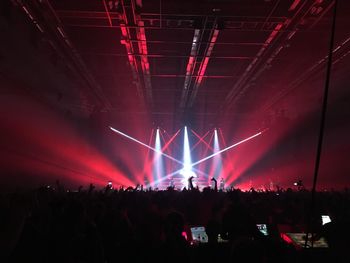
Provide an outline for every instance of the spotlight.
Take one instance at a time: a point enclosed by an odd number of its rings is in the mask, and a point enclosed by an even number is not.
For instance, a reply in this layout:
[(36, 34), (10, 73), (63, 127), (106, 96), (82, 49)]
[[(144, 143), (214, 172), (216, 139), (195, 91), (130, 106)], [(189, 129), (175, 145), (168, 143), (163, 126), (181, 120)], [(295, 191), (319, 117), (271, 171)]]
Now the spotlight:
[[(216, 178), (218, 178), (220, 176), (222, 169), (223, 165), (222, 164), (222, 159), (221, 154), (219, 154), (213, 157), (212, 169), (212, 175)], [(220, 148), (218, 134), (216, 127), (214, 130), (214, 146), (213, 144), (214, 153), (220, 152)]]
[(297, 187), (299, 191), (303, 189), (304, 187), (302, 180), (298, 180), (298, 181), (294, 183), (294, 186), (298, 186)]
[(251, 136), (236, 143), (223, 149), (208, 156), (194, 163), (192, 163), (192, 166), (195, 166), (207, 160), (212, 158), (217, 155), (233, 148), (238, 146), (239, 145), (252, 139), (262, 134), (263, 132), (264, 131), (260, 132), (259, 132)]
[(195, 176), (194, 172), (192, 170), (192, 163), (190, 151), (189, 141), (188, 136), (187, 128), (185, 125), (184, 132), (184, 137), (183, 156), (183, 168), (180, 174), (183, 175), (184, 179), (187, 181), (191, 176)]
[(106, 190), (110, 190), (113, 189), (113, 186), (111, 181), (110, 181), (107, 183)]
[(303, 186), (302, 180), (299, 180), (293, 184), (296, 186), (300, 186), (299, 187)]
[(164, 172), (162, 156), (162, 149), (160, 136), (160, 132), (159, 128), (157, 128), (156, 133), (155, 148), (154, 148), (156, 152), (155, 151), (154, 159), (153, 176), (154, 181), (160, 180)]
[(171, 160), (180, 164), (184, 164), (182, 162), (162, 152), (160, 152), (154, 148), (132, 137), (118, 130), (113, 128), (114, 127), (109, 126), (109, 127), (112, 131), (129, 139), (151, 150), (162, 155), (167, 158)]

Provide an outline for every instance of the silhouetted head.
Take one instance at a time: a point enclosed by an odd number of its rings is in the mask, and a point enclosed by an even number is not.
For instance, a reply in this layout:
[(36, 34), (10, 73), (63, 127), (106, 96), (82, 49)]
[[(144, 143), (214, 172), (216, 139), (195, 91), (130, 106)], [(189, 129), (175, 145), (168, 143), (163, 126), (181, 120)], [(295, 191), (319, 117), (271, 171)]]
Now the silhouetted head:
[(258, 231), (256, 225), (253, 219), (249, 213), (246, 208), (241, 205), (231, 205), (228, 210), (224, 213), (222, 223), (222, 231), (223, 237), (227, 238), (232, 241), (240, 237), (257, 237)]
[(207, 225), (206, 230), (206, 232), (208, 236), (208, 242), (211, 243), (217, 243), (218, 239), (218, 235), (220, 234), (220, 223), (214, 220), (210, 220)]
[(183, 217), (180, 213), (176, 212), (172, 212), (168, 214), (165, 220), (165, 235), (167, 240), (171, 240), (178, 239), (182, 237), (182, 233), (184, 229), (184, 221)]

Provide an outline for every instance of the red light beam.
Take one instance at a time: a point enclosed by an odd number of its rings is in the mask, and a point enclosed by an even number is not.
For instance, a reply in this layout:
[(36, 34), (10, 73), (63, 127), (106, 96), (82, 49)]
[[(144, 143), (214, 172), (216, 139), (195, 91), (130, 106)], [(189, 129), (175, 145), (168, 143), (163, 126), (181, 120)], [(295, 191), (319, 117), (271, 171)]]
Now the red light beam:
[[(210, 159), (219, 154), (226, 151), (238, 146), (239, 145), (252, 139), (262, 134), (265, 130), (260, 132), (259, 132), (251, 136), (236, 143), (223, 149), (208, 156), (196, 162), (191, 164), (191, 167), (195, 166), (209, 159)], [(179, 173), (183, 169), (178, 169), (180, 170), (175, 171), (170, 174), (166, 175), (164, 179), (167, 178), (172, 177), (170, 176), (175, 175)]]
[(192, 133), (200, 140), (192, 147), (191, 151), (201, 142), (203, 142), (208, 148), (209, 149), (212, 151), (214, 151), (212, 147), (203, 139), (208, 135), (209, 131), (202, 137), (201, 137), (195, 132), (191, 129)]
[(109, 127), (113, 132), (118, 133), (118, 134), (123, 136), (141, 145), (157, 153), (161, 154), (171, 160), (180, 164), (184, 164), (182, 162), (174, 158), (169, 155), (162, 152), (134, 138), (120, 131), (113, 128), (114, 127), (109, 126)]
[(180, 128), (169, 140), (164, 146), (163, 145), (162, 152), (164, 152), (166, 150), (176, 137), (180, 131)]
[(262, 134), (262, 132), (259, 132), (249, 137), (234, 144), (223, 149), (208, 156), (194, 163), (192, 163), (192, 167), (193, 166), (197, 165), (205, 161), (214, 157), (219, 154), (231, 149), (238, 146), (239, 145), (252, 139)]

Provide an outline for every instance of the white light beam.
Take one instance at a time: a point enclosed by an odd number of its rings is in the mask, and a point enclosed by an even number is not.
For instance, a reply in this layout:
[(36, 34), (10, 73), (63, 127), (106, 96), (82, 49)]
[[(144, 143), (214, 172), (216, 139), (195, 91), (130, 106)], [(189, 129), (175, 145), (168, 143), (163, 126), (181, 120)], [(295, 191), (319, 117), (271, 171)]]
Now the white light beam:
[(168, 158), (173, 161), (178, 163), (182, 165), (183, 163), (180, 161), (158, 150), (136, 139), (120, 131), (113, 128), (114, 127), (109, 126), (110, 129), (115, 132), (137, 143), (138, 143), (143, 146), (146, 147), (151, 150)]
[(239, 145), (256, 137), (262, 134), (262, 132), (259, 132), (249, 137), (234, 144), (223, 149), (208, 156), (194, 163), (192, 163), (192, 166), (195, 166), (209, 159), (210, 159), (219, 154), (235, 147)]
[[(223, 149), (208, 156), (194, 163), (192, 163), (192, 167), (201, 163), (223, 152), (233, 148), (239, 145), (256, 137), (262, 134), (263, 132), (264, 131), (257, 133), (249, 137), (234, 144)], [(169, 177), (178, 173), (182, 171), (182, 169), (175, 171), (165, 176), (165, 178)]]

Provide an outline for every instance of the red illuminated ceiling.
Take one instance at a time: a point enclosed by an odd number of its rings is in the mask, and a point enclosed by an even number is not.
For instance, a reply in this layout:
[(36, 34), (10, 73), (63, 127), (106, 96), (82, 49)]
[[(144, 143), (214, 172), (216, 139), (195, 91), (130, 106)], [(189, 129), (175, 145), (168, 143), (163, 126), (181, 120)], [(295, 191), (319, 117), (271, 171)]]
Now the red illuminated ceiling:
[[(118, 174), (121, 182), (135, 182), (142, 178), (142, 170), (150, 170), (149, 164), (144, 165), (147, 150), (130, 148), (124, 141), (111, 136), (107, 131), (109, 124), (144, 142), (151, 142), (150, 135), (158, 126), (168, 132), (167, 140), (186, 124), (195, 132), (192, 149), (197, 150), (205, 144), (204, 157), (212, 152), (212, 135), (205, 132), (217, 127), (221, 141), (229, 145), (268, 127), (268, 131), (253, 144), (245, 145), (225, 155), (227, 176), (230, 182), (240, 181), (247, 184), (251, 177), (265, 182), (269, 177), (292, 179), (298, 173), (311, 178), (321, 105), (329, 47), (332, 12), (335, 2), (331, 0), (205, 0), (201, 1), (155, 0), (48, 0), (36, 1), (8, 0), (10, 12), (1, 13), (1, 28), (4, 41), (0, 41), (0, 76), (4, 91), (1, 120), (11, 138), (6, 145), (12, 152), (22, 149), (19, 142), (28, 142), (24, 149), (29, 153), (36, 152), (46, 160), (46, 148), (58, 148), (52, 151), (58, 160), (64, 155), (76, 161), (69, 170), (96, 171), (96, 164), (82, 165), (92, 159), (79, 156), (80, 147), (94, 139), (95, 149), (91, 151), (103, 168), (103, 181), (108, 178), (108, 170)], [(349, 76), (350, 58), (350, 1), (338, 0), (335, 40), (327, 117), (323, 166), (324, 178), (335, 169), (349, 171), (346, 159), (349, 147), (348, 138), (350, 109)], [(46, 120), (58, 120), (57, 113), (64, 113), (68, 122), (58, 126), (65, 130), (75, 130), (71, 126), (80, 127), (81, 131), (95, 133), (89, 123), (93, 122), (99, 131), (90, 138), (80, 139), (62, 151), (61, 144), (50, 142), (62, 134), (58, 129), (50, 130), (50, 136), (45, 134)], [(28, 118), (37, 133), (28, 139), (15, 127), (26, 127)], [(51, 109), (56, 114), (40, 117), (40, 112)], [(16, 96), (28, 97), (28, 104), (20, 103)], [(181, 152), (181, 147), (174, 142), (173, 147)], [(72, 141), (78, 136), (69, 135)], [(170, 150), (166, 144), (163, 150)], [(32, 105), (42, 105), (35, 109)], [(2, 156), (10, 156), (7, 151)]]
[[(64, 41), (61, 46), (86, 72), (91, 89), (86, 92), (92, 92), (99, 109), (105, 109), (117, 115), (133, 114), (148, 115), (156, 122), (168, 127), (186, 121), (203, 122), (207, 125), (216, 125), (225, 112), (231, 118), (246, 118), (247, 114), (260, 113), (266, 114), (281, 106), (276, 106), (287, 92), (319, 72), (324, 67), (330, 33), (330, 17), (333, 0), (318, 1), (277, 0), (231, 1), (193, 1), (153, 0), (145, 1), (123, 0), (119, 1), (99, 0), (82, 1), (56, 0), (47, 0), (40, 3), (27, 4), (22, 7), (32, 18), (37, 27)], [(342, 47), (335, 52), (335, 59), (341, 59), (349, 51), (348, 32), (344, 32), (344, 18), (340, 14), (336, 44)], [(343, 3), (342, 10), (348, 10), (349, 6)]]

